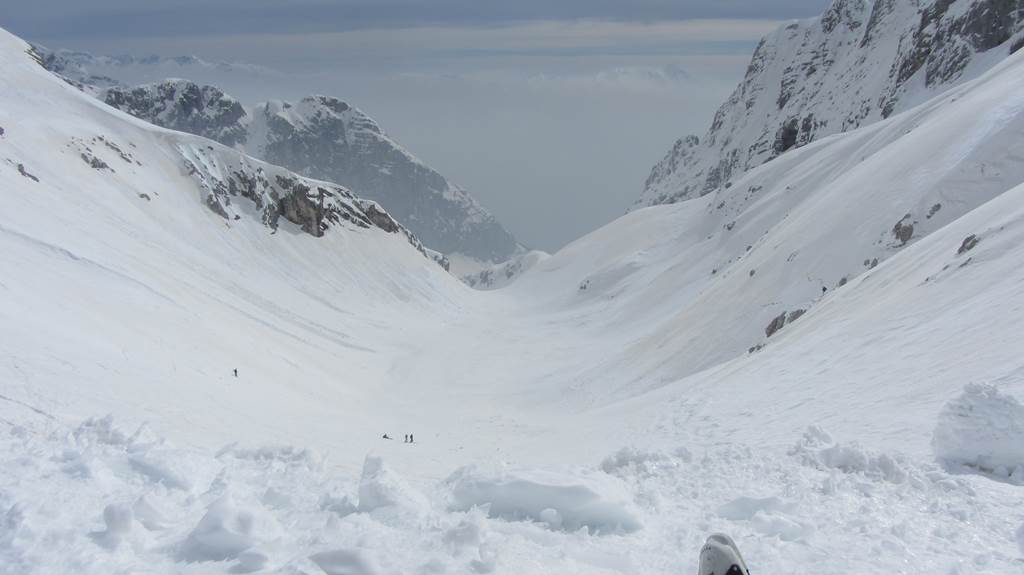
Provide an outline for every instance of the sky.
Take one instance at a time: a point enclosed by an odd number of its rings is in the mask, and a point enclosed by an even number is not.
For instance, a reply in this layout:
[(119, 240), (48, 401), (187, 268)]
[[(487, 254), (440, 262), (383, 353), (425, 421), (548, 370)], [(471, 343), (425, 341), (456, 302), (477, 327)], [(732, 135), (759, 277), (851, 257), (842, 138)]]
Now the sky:
[(6, 9), (0, 25), (32, 42), (102, 54), (197, 55), (208, 60), (258, 64), (268, 70), (208, 78), (248, 105), (268, 99), (296, 99), (316, 92), (340, 97), (375, 118), (388, 134), (417, 156), (471, 193), (528, 247), (552, 251), (623, 214), (640, 193), (648, 172), (680, 136), (704, 133), (715, 110), (739, 82), (759, 38), (787, 20), (820, 15), (830, 0), (420, 0), (92, 0), (34, 0)]

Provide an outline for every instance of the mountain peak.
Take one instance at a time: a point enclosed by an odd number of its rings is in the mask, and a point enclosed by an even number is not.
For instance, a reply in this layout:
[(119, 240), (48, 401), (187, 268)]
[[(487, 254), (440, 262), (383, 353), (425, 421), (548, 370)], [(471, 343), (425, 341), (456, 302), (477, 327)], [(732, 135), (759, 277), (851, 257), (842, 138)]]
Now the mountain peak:
[(790, 23), (767, 35), (758, 45), (742, 81), (718, 111), (701, 145), (676, 145), (652, 170), (637, 205), (672, 203), (715, 192), (741, 174), (788, 151), (827, 136), (866, 125), (923, 102), (947, 88), (976, 77), (1012, 52), (1024, 23), (1014, 2), (993, 0), (834, 0), (821, 17)]

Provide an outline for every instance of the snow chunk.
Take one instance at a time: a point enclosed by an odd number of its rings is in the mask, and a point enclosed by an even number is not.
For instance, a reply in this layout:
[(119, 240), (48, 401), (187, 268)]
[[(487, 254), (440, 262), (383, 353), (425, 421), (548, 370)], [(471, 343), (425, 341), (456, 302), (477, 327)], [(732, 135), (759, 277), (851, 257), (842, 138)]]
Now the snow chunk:
[(122, 541), (131, 531), (133, 520), (133, 515), (132, 508), (124, 504), (110, 504), (105, 507), (103, 516), (106, 527), (105, 531), (92, 534), (93, 538), (101, 545), (110, 549), (114, 549), (118, 547)]
[(960, 396), (947, 403), (940, 414), (932, 441), (932, 445), (937, 459), (950, 469), (967, 469), (980, 472), (998, 479), (1024, 485), (1024, 407), (1015, 397), (1002, 393), (996, 386), (985, 384), (968, 384)]
[(340, 549), (314, 554), (309, 558), (328, 575), (374, 575), (380, 571), (373, 560), (363, 552), (359, 550)]
[(74, 430), (72, 434), (76, 442), (81, 445), (93, 445), (98, 444), (102, 445), (125, 446), (129, 444), (131, 438), (115, 426), (113, 416), (109, 414), (101, 418), (91, 418), (85, 421)]
[(601, 468), (605, 473), (621, 475), (625, 471), (641, 472), (647, 474), (653, 474), (662, 468), (678, 466), (679, 461), (686, 462), (691, 461), (692, 456), (686, 448), (678, 448), (671, 456), (664, 453), (627, 447), (623, 447), (615, 453), (605, 458), (601, 464)]
[(363, 513), (386, 507), (395, 507), (421, 513), (425, 512), (429, 506), (424, 496), (414, 489), (400, 476), (387, 467), (381, 457), (369, 455), (365, 458), (359, 489), (359, 499), (358, 510)]
[(257, 544), (261, 534), (275, 536), (277, 529), (271, 518), (262, 518), (252, 510), (238, 508), (229, 493), (214, 502), (208, 507), (207, 512), (190, 534), (180, 550), (180, 559), (191, 562), (202, 561), (222, 561), (236, 558)]
[(741, 520), (750, 520), (759, 512), (763, 511), (768, 512), (788, 511), (792, 510), (793, 505), (784, 502), (777, 497), (759, 498), (741, 497), (723, 505), (718, 508), (717, 513), (720, 517), (734, 521)]
[(717, 514), (722, 518), (737, 521), (750, 521), (753, 528), (762, 534), (771, 537), (777, 537), (785, 541), (795, 541), (803, 538), (814, 531), (813, 526), (807, 523), (793, 519), (789, 515), (795, 511), (796, 505), (776, 497), (759, 498), (741, 497), (718, 507)]
[(339, 518), (345, 517), (358, 511), (357, 506), (351, 501), (347, 495), (343, 495), (339, 497), (326, 493), (319, 498), (318, 505), (321, 510), (333, 513)]
[(901, 459), (885, 454), (873, 454), (856, 443), (844, 445), (835, 442), (829, 434), (817, 426), (810, 426), (802, 438), (788, 453), (799, 457), (805, 465), (821, 469), (836, 469), (846, 473), (861, 473), (870, 477), (894, 483), (903, 483), (908, 479), (908, 473)]
[(165, 513), (153, 499), (147, 495), (142, 495), (135, 502), (132, 509), (134, 517), (148, 530), (153, 531), (165, 529), (169, 524)]
[(452, 492), (451, 507), (456, 510), (469, 510), (475, 507), (485, 507), (490, 517), (508, 520), (532, 520), (546, 525), (552, 530), (573, 531), (585, 528), (592, 533), (603, 534), (641, 530), (642, 525), (622, 486), (609, 477), (590, 477), (585, 480), (548, 473), (535, 472), (514, 474), (509, 472), (485, 473), (475, 466), (460, 468), (447, 480)]

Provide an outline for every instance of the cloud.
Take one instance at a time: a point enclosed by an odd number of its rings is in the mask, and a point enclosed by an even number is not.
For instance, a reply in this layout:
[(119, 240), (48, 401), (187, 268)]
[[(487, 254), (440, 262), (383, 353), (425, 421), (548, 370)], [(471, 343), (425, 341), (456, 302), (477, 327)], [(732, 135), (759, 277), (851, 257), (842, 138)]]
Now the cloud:
[(65, 38), (184, 36), (196, 37), (259, 33), (302, 34), (354, 30), (400, 28), (419, 26), (482, 26), (550, 20), (568, 21), (585, 19), (624, 22), (651, 22), (698, 19), (784, 19), (816, 15), (824, 9), (828, 0), (629, 0), (294, 0), (286, 2), (278, 0), (118, 0), (35, 0), (21, 3), (5, 14), (5, 25), (16, 33), (38, 39)]

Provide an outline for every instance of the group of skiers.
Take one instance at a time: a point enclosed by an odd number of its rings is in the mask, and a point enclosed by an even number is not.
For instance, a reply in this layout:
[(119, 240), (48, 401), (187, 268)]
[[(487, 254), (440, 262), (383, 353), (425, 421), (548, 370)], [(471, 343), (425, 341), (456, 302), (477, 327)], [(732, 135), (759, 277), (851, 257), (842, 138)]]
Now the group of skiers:
[[(404, 439), (404, 443), (414, 443), (414, 438), (413, 434), (405, 434)], [(388, 435), (386, 432), (382, 437), (383, 439), (388, 440), (392, 440), (393, 438)]]

